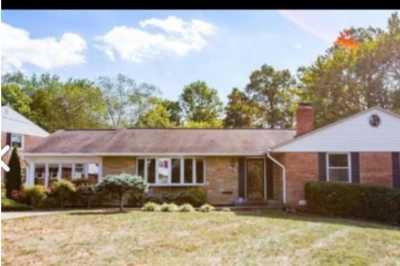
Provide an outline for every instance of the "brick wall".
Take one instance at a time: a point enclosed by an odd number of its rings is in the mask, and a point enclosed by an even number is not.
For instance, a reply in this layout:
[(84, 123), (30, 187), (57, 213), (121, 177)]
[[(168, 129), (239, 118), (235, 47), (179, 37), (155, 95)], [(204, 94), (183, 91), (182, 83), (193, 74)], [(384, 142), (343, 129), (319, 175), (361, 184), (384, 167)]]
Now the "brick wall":
[(109, 175), (120, 174), (124, 172), (130, 174), (136, 174), (136, 161), (135, 157), (103, 157), (103, 176)]
[(208, 201), (212, 204), (220, 205), (227, 204), (232, 204), (238, 196), (238, 183), (239, 175), (238, 158), (234, 157), (207, 157), (206, 162), (207, 168), (206, 173), (207, 187), (206, 185)]
[(291, 205), (298, 205), (299, 200), (304, 200), (304, 186), (306, 182), (310, 181), (314, 181), (318, 180), (318, 153), (287, 153), (282, 155), (277, 158), (286, 166), (287, 174), (287, 203)]
[(391, 187), (393, 183), (392, 162), (392, 153), (377, 152), (375, 153), (360, 153), (360, 183), (362, 184), (379, 185)]

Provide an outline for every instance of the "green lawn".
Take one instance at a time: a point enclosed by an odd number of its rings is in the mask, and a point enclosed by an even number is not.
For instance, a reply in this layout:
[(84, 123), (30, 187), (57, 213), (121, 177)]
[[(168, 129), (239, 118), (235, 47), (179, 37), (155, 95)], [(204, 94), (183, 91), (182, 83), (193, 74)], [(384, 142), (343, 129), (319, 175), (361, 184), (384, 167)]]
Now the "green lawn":
[(2, 265), (186, 265), (400, 265), (400, 228), (371, 223), (339, 219), (328, 219), (315, 216), (286, 214), (276, 210), (257, 212), (167, 213), (149, 213), (138, 211), (114, 214), (96, 214), (92, 213), (55, 215), (2, 221)]

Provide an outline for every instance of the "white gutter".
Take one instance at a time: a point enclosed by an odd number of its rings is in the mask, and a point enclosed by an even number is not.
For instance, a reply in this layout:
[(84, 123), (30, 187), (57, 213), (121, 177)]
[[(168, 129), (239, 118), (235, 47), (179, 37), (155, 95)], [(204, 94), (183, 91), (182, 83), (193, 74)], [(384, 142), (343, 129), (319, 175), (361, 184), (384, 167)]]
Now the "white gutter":
[(286, 182), (286, 167), (276, 159), (275, 158), (271, 156), (270, 152), (267, 152), (266, 154), (269, 159), (270, 159), (279, 166), (282, 170), (282, 175), (283, 183), (282, 181), (283, 191), (283, 203), (285, 204), (287, 203), (287, 199)]

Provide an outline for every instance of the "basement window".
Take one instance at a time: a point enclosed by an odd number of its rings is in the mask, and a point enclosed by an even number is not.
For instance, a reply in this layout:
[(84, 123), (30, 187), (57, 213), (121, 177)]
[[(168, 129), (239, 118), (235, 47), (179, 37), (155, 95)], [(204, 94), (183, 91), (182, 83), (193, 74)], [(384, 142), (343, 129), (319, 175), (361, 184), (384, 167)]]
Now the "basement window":
[(350, 157), (349, 153), (327, 153), (327, 179), (328, 181), (339, 182), (351, 182), (350, 175)]

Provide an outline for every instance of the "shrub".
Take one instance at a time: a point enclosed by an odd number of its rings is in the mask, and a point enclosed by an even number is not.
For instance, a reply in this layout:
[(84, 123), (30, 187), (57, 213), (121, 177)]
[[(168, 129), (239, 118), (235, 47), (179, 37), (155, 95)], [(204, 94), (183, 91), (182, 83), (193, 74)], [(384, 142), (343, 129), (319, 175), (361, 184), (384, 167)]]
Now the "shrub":
[(187, 203), (192, 205), (193, 206), (198, 207), (206, 203), (207, 199), (207, 195), (205, 190), (202, 188), (198, 187), (194, 187), (179, 193), (178, 194), (173, 201), (177, 204), (183, 204)]
[(64, 208), (65, 202), (71, 198), (76, 190), (76, 189), (75, 185), (71, 182), (67, 180), (60, 180), (56, 182), (55, 182), (52, 187), (52, 195), (55, 196), (59, 203), (61, 208)]
[(161, 205), (160, 210), (160, 211), (165, 212), (174, 212), (179, 210), (177, 209), (179, 209), (177, 205), (173, 203), (167, 204), (169, 203), (165, 203)]
[(112, 195), (116, 195), (119, 200), (120, 211), (123, 211), (123, 204), (125, 195), (129, 192), (143, 193), (147, 191), (148, 187), (147, 182), (143, 178), (139, 176), (135, 176), (123, 173), (119, 175), (111, 175), (104, 177), (100, 183), (96, 185), (96, 192), (104, 191), (108, 192)]
[(199, 209), (199, 211), (204, 212), (210, 212), (215, 210), (215, 207), (209, 204), (203, 204)]
[(400, 224), (400, 189), (395, 189), (376, 186), (371, 186), (354, 184), (319, 182), (310, 182), (305, 185), (305, 196), (307, 203), (307, 209), (312, 212), (326, 215), (377, 220), (378, 221)]
[(21, 190), (22, 185), (21, 174), (21, 170), (20, 161), (16, 147), (14, 147), (12, 151), (12, 153), (9, 162), (10, 171), (5, 173), (5, 178), (6, 196), (9, 198), (13, 197), (12, 196), (12, 192)]
[(47, 197), (47, 191), (45, 187), (41, 185), (36, 185), (34, 186), (28, 186), (23, 188), (24, 201), (28, 203), (30, 205), (34, 207), (39, 207), (40, 203)]
[(185, 203), (187, 204), (184, 204), (179, 207), (179, 211), (182, 212), (194, 212), (195, 210), (195, 209), (191, 204)]
[(3, 197), (2, 196), (1, 203), (1, 210), (4, 211), (18, 211), (27, 210), (31, 210), (31, 207), (25, 204), (19, 203), (11, 199), (10, 199)]
[(143, 211), (147, 211), (152, 212), (161, 210), (160, 209), (160, 205), (156, 203), (152, 202), (147, 202), (142, 208)]
[(76, 185), (76, 190), (73, 196), (73, 200), (72, 202), (76, 205), (83, 206), (81, 205), (88, 207), (86, 208), (91, 208), (92, 201), (95, 195), (95, 185), (94, 185), (89, 182), (86, 183), (84, 182), (80, 183), (77, 183), (80, 185)]

